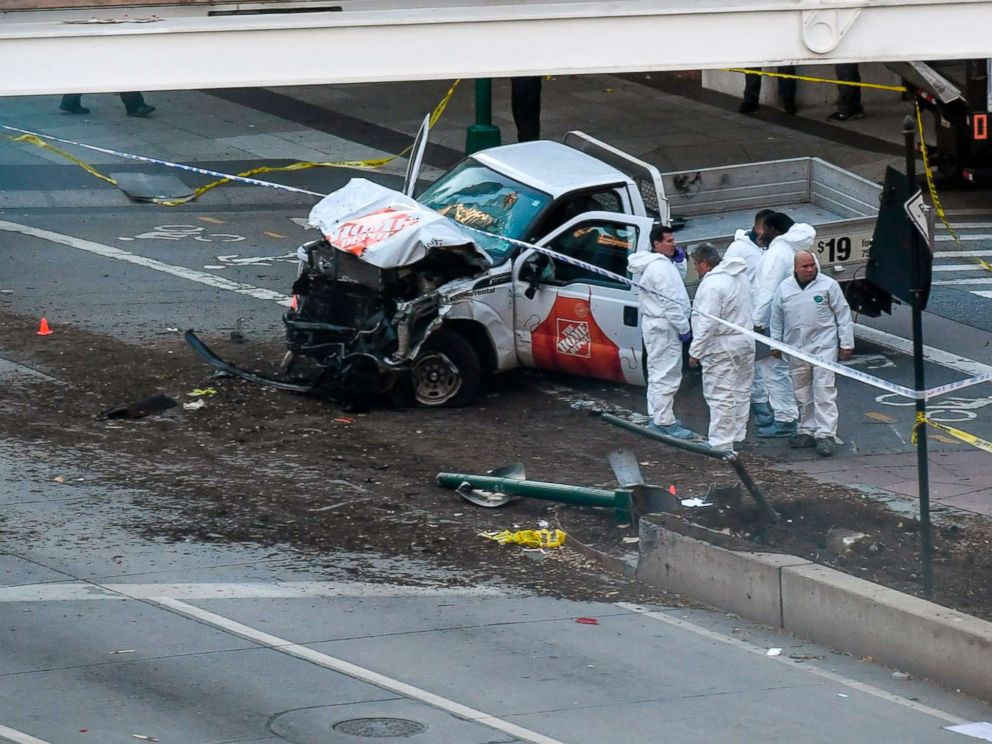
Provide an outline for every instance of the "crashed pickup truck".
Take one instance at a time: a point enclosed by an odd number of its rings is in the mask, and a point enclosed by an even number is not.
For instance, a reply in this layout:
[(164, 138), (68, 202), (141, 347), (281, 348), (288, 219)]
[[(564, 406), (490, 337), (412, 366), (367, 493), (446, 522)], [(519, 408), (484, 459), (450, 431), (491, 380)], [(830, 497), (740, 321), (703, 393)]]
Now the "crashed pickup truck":
[(474, 401), (486, 375), (526, 366), (641, 385), (646, 383), (637, 288), (537, 253), (531, 243), (625, 276), (629, 253), (650, 250), (649, 233), (654, 222), (675, 222), (679, 243), (687, 248), (706, 239), (724, 249), (737, 228), (749, 226), (758, 208), (777, 208), (817, 227), (821, 266), (842, 280), (853, 276), (867, 254), (877, 211), (879, 186), (817, 159), (807, 158), (662, 174), (654, 167), (580, 132), (571, 132), (562, 143), (541, 141), (492, 148), (469, 156), (413, 199), (416, 170), (408, 172), (403, 193), (357, 178), (315, 205), (309, 220), (324, 237), (299, 247), (300, 271), (293, 288), (294, 307), (284, 315), (288, 365), (304, 357), (320, 366), (324, 380), (349, 395), (390, 393), (425, 406), (458, 406)]

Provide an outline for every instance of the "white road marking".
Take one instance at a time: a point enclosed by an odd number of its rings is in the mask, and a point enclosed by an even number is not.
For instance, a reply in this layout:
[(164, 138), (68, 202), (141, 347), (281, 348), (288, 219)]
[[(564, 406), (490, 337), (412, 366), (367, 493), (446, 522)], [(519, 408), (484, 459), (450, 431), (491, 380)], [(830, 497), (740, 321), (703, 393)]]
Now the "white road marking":
[(492, 587), (437, 587), (405, 586), (359, 582), (310, 582), (180, 583), (164, 584), (68, 583), (56, 582), (16, 586), (0, 587), (0, 603), (66, 601), (147, 599), (164, 597), (176, 599), (226, 599), (344, 597), (470, 596), (477, 597), (506, 597), (508, 592)]
[(978, 291), (972, 290), (971, 293), (972, 294), (986, 298), (992, 298), (992, 291)]
[(701, 626), (666, 613), (649, 610), (638, 605), (618, 601), (616, 606), (698, 635), (754, 654), (775, 663), (784, 664), (791, 668), (798, 669), (888, 702), (893, 703), (953, 724), (965, 724), (966, 720), (947, 712), (917, 702), (866, 683), (805, 663), (798, 663), (786, 656), (767, 657), (767, 649)]
[(0, 724), (0, 740), (4, 741), (8, 741), (12, 744), (50, 744), (47, 742), (24, 733)]
[[(934, 252), (934, 258), (976, 257), (987, 257), (992, 256), (992, 250), (953, 250), (949, 251), (938, 251)], [(977, 262), (974, 266), (978, 266)]]
[(975, 278), (966, 278), (950, 280), (936, 280), (932, 281), (932, 285), (943, 286), (966, 285), (981, 285), (992, 284), (992, 273), (988, 273), (985, 277)]
[(143, 257), (118, 248), (50, 231), (5, 221), (0, 221), (0, 230), (17, 233), (78, 249), (101, 256), (133, 264), (219, 289), (230, 291), (262, 300), (273, 301), (288, 308), (292, 300), (289, 296), (273, 291), (234, 281), (189, 268), (167, 264), (157, 260)]
[(945, 272), (968, 271), (972, 271), (985, 270), (982, 266), (976, 263), (971, 263), (969, 264), (952, 264), (934, 265), (932, 268), (933, 272)]
[[(924, 345), (924, 358), (928, 361), (963, 373), (970, 376), (978, 375), (992, 372), (992, 366), (963, 357), (937, 348)], [(857, 336), (863, 339), (911, 356), (913, 352), (911, 341), (907, 339), (873, 328), (860, 324), (855, 324), (855, 331)]]
[[(150, 601), (186, 617), (197, 620), (273, 650), (314, 664), (445, 711), (457, 717), (489, 727), (525, 742), (533, 744), (565, 744), (560, 741), (444, 697), (393, 678), (264, 632), (225, 617), (173, 599), (159, 598)], [(964, 722), (955, 718), (954, 723)]]

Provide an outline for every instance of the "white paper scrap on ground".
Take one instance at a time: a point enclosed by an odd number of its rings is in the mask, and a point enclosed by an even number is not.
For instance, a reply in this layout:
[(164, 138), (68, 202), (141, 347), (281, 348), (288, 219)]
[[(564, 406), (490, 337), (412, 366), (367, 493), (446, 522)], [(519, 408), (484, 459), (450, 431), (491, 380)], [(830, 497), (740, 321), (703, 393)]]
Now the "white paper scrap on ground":
[(983, 721), (944, 727), (948, 731), (959, 733), (970, 737), (992, 742), (992, 723)]
[(767, 650), (766, 655), (769, 656), (779, 656), (782, 652), (782, 648), (772, 647)]
[(691, 498), (687, 499), (681, 499), (681, 505), (685, 507), (703, 507), (712, 506), (712, 502), (706, 502), (702, 499), (698, 498)]

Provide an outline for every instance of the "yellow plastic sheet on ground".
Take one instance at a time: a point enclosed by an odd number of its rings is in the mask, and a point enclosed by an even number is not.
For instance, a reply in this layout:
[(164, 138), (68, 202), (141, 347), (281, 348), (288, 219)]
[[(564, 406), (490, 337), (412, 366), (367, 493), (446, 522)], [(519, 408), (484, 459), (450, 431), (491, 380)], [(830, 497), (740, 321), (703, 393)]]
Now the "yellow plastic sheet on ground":
[(567, 535), (561, 530), (539, 529), (541, 530), (524, 530), (513, 532), (506, 530), (495, 532), (483, 532), (478, 535), (503, 544), (513, 543), (532, 548), (557, 548), (564, 544)]

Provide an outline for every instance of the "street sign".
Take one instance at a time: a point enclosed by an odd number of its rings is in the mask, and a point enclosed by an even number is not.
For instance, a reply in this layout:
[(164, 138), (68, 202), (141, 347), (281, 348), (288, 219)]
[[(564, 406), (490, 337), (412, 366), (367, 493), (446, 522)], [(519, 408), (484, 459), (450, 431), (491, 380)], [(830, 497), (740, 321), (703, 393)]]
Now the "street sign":
[(922, 236), (927, 246), (930, 246), (929, 223), (926, 204), (924, 203), (922, 191), (918, 191), (904, 203), (904, 208), (910, 220)]
[[(926, 307), (931, 284), (932, 268), (932, 255), (927, 242), (920, 238), (919, 218), (924, 226), (929, 224), (927, 212), (916, 208), (912, 212), (908, 206), (922, 200), (918, 187), (907, 177), (890, 166), (886, 170), (881, 201), (866, 270), (866, 280), (910, 305), (915, 301), (919, 302), (921, 311)], [(914, 262), (919, 262), (918, 267), (914, 267)]]

